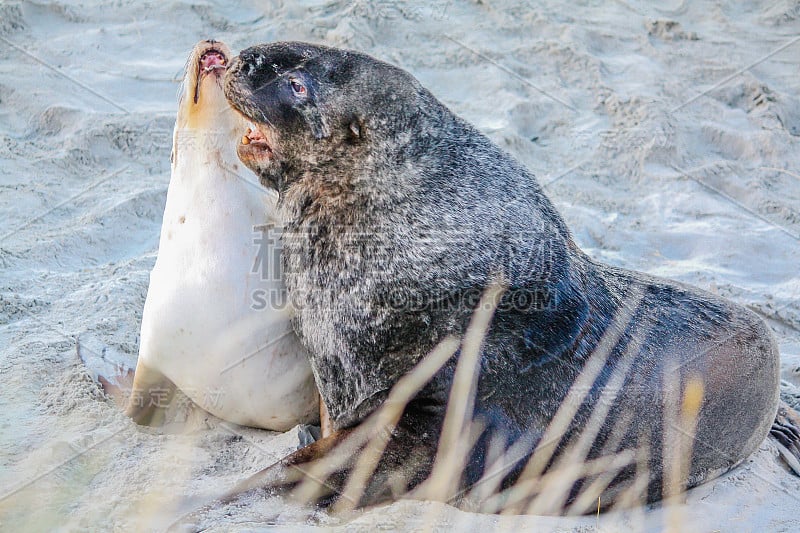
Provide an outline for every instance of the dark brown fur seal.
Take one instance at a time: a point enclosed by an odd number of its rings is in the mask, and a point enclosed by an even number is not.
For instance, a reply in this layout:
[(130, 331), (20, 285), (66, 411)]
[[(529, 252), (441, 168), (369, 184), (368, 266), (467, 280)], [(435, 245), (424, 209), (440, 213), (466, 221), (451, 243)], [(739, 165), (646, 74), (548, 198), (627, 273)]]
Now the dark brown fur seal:
[[(256, 125), (261, 135), (238, 148), (240, 157), (269, 186), (278, 190), (285, 232), (283, 239), (286, 283), (297, 310), (295, 327), (308, 348), (316, 381), (333, 420), (334, 434), (275, 465), (245, 486), (290, 487), (288, 465), (303, 465), (323, 455), (384, 402), (392, 386), (448, 335), (463, 335), (478, 299), (493, 279), (502, 279), (506, 289), (481, 347), (474, 418), (487, 429), (471, 449), (465, 470), (453, 473), (461, 489), (473, 486), (484, 471), (489, 440), (500, 435), (507, 448), (518, 442), (526, 452), (505, 470), (500, 489), (513, 485), (561, 405), (593, 354), (608, 348), (604, 364), (582, 395), (556, 449), (556, 458), (577, 439), (601, 405), (608, 409), (585, 459), (646, 446), (649, 471), (645, 499), (655, 502), (664, 494), (665, 434), (673, 423), (664, 412), (692, 395), (698, 409), (689, 470), (681, 474), (680, 487), (691, 487), (723, 473), (743, 461), (768, 434), (778, 408), (779, 356), (773, 337), (763, 321), (752, 312), (719, 297), (682, 284), (594, 262), (575, 245), (564, 222), (529, 171), (442, 104), (409, 73), (361, 53), (295, 42), (254, 46), (243, 51), (226, 74), (226, 95), (233, 106)], [(398, 473), (408, 491), (430, 474), (459, 356), (458, 352), (408, 404), (359, 503), (364, 506), (394, 497)], [(634, 467), (622, 468), (601, 498), (606, 507), (634, 480)], [(329, 499), (337, 498), (356, 453), (329, 482)], [(610, 392), (617, 371), (622, 385)], [(582, 486), (578, 481), (569, 496), (572, 501)]]

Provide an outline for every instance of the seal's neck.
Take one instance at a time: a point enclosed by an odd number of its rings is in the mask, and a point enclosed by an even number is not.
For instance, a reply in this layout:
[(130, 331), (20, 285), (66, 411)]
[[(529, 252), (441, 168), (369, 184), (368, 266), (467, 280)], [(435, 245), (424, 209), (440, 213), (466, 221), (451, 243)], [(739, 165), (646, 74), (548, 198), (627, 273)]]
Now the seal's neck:
[[(180, 175), (195, 176), (195, 181), (204, 176), (220, 176), (223, 170), (236, 174), (245, 172), (236, 155), (237, 140), (244, 127), (244, 121), (229, 105), (216, 79), (211, 75), (204, 78), (199, 86), (198, 98), (196, 104), (191, 93), (185, 92), (181, 99), (173, 137), (173, 150), (172, 154), (173, 176), (176, 169), (182, 169)], [(211, 167), (204, 170), (203, 166)]]
[(244, 122), (230, 106), (224, 95), (220, 82), (213, 74), (204, 77), (196, 87), (197, 91), (185, 91), (181, 99), (175, 128), (199, 130), (216, 131), (222, 130), (233, 131), (237, 134), (242, 130)]

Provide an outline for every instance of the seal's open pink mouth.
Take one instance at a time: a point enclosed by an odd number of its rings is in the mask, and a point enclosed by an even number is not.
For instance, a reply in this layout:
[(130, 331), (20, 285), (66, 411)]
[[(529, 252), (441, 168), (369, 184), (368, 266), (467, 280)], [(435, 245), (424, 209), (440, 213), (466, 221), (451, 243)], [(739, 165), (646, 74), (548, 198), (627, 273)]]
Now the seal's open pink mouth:
[(198, 73), (196, 77), (196, 82), (194, 98), (194, 103), (198, 104), (201, 82), (207, 76), (213, 74), (218, 81), (226, 71), (227, 67), (227, 58), (225, 54), (216, 48), (209, 48), (200, 55), (198, 62)]
[(246, 133), (242, 136), (241, 144), (247, 146), (245, 150), (251, 158), (257, 158), (263, 160), (268, 160), (273, 158), (273, 151), (269, 144), (265, 135), (256, 127), (248, 127)]
[(225, 69), (227, 65), (227, 59), (223, 53), (215, 49), (209, 49), (200, 56), (199, 63), (200, 71), (205, 73), (215, 69)]

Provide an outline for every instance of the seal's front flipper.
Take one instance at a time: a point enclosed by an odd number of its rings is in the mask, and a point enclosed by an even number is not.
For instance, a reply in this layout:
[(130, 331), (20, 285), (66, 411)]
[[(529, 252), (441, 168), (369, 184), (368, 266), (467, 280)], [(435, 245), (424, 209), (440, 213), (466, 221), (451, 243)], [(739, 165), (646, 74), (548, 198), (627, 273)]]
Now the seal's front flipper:
[(781, 400), (775, 420), (770, 430), (770, 434), (774, 439), (782, 458), (796, 475), (800, 476), (800, 415), (785, 403)]
[[(391, 432), (385, 428), (368, 435), (363, 426), (340, 430), (299, 450), (242, 482), (225, 496), (199, 508), (196, 503), (189, 503), (185, 514), (169, 528), (195, 526), (206, 512), (229, 504), (245, 502), (257, 493), (288, 497), (302, 504), (324, 508), (341, 502), (344, 509), (361, 508), (389, 501), (408, 492), (429, 476), (436, 453), (437, 436), (442, 417), (421, 413), (407, 412)], [(383, 452), (377, 457), (371, 455), (377, 448), (369, 449), (377, 443)], [(362, 471), (363, 466), (370, 463), (371, 468)], [(420, 438), (420, 434), (426, 434), (431, 438)], [(352, 482), (354, 476), (360, 480)]]
[(122, 353), (87, 336), (77, 338), (77, 354), (94, 380), (100, 384), (106, 394), (121, 409), (139, 425), (160, 426), (164, 424), (166, 413), (177, 387), (163, 374), (144, 365), (140, 358), (137, 363), (135, 373), (132, 367), (134, 355)]
[(347, 429), (333, 432), (329, 435), (300, 449), (269, 467), (255, 474), (238, 485), (224, 497), (217, 502), (225, 505), (252, 491), (257, 490), (276, 495), (286, 494), (297, 488), (304, 482), (311, 482), (314, 499), (310, 503), (323, 507), (333, 502), (342, 488), (348, 473), (352, 468), (362, 447), (352, 439), (348, 439), (355, 430)]
[(125, 407), (134, 379), (133, 365), (135, 361), (135, 355), (124, 353), (88, 335), (81, 335), (76, 340), (76, 349), (78, 357), (82, 362), (90, 375), (102, 388), (106, 395), (110, 398), (121, 408)]
[(320, 423), (321, 437), (326, 438), (334, 433), (333, 426), (327, 407), (324, 402), (324, 400), (320, 397), (319, 401), (320, 409)]
[(331, 476), (318, 476), (314, 475), (315, 465), (322, 466), (329, 459), (328, 455), (335, 449), (350, 452), (349, 460), (340, 466), (344, 473), (351, 468), (358, 455), (357, 447), (348, 450), (347, 438), (354, 430), (347, 429), (337, 431), (298, 450), (283, 459), (246, 479), (225, 495), (209, 503), (203, 504), (197, 501), (187, 503), (180, 517), (166, 529), (170, 531), (197, 530), (205, 512), (246, 498), (254, 492), (262, 492), (274, 495), (286, 495), (301, 484), (306, 479), (311, 480), (316, 484), (315, 491), (320, 496), (314, 503), (322, 507), (327, 506), (336, 499), (330, 497), (342, 488), (344, 479), (341, 473)]
[(176, 391), (176, 385), (165, 376), (159, 372), (148, 367), (142, 363), (140, 359), (137, 365), (129, 398), (126, 409), (126, 415), (133, 419), (138, 425), (159, 426), (164, 425), (166, 412)]
[[(389, 501), (408, 492), (429, 476), (436, 453), (437, 437), (442, 423), (439, 415), (416, 412), (412, 409), (404, 414), (394, 429), (367, 429), (369, 422), (362, 426), (335, 431), (330, 435), (299, 450), (240, 484), (222, 502), (231, 502), (243, 493), (258, 489), (274, 494), (286, 494), (299, 503), (325, 507), (340, 501), (343, 508), (360, 508)], [(427, 434), (430, 438), (421, 439), (420, 434)]]

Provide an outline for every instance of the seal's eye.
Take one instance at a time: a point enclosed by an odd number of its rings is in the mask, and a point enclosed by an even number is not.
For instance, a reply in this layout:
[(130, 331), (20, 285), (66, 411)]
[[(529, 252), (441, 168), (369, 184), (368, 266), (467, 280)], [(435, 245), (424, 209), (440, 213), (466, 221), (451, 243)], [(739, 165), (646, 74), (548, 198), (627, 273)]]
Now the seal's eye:
[(296, 78), (290, 78), (289, 81), (290, 86), (295, 96), (302, 97), (306, 95), (307, 91), (305, 85)]

